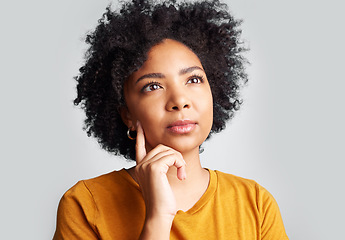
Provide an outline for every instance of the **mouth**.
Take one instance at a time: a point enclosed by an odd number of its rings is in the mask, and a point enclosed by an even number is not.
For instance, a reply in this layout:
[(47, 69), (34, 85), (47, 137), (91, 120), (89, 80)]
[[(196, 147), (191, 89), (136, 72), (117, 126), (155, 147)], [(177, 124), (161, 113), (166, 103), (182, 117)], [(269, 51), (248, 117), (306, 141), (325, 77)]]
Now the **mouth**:
[(197, 124), (195, 121), (187, 120), (178, 120), (172, 123), (167, 127), (169, 131), (178, 134), (186, 134), (192, 131), (196, 128)]

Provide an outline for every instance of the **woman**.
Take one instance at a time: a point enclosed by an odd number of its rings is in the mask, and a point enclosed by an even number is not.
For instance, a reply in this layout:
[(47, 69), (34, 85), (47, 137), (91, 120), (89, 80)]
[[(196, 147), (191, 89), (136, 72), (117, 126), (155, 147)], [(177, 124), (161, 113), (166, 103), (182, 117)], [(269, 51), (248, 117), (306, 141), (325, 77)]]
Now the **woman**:
[(239, 42), (238, 22), (225, 10), (226, 6), (218, 1), (176, 4), (172, 1), (158, 4), (142, 0), (124, 4), (120, 12), (113, 12), (108, 8), (94, 33), (88, 35), (87, 41), (90, 45), (86, 62), (77, 78), (78, 96), (74, 103), (83, 105), (87, 118), (85, 122), (88, 134), (96, 137), (103, 148), (111, 152), (136, 160), (136, 167), (112, 172), (93, 179), (81, 181), (65, 193), (59, 204), (57, 227), (54, 239), (281, 239), (287, 239), (277, 204), (269, 193), (254, 181), (215, 171), (202, 168), (199, 157), (200, 145), (213, 133), (221, 131), (239, 104), (239, 86), (247, 80), (243, 65), (244, 61), (240, 54), (243, 50)]

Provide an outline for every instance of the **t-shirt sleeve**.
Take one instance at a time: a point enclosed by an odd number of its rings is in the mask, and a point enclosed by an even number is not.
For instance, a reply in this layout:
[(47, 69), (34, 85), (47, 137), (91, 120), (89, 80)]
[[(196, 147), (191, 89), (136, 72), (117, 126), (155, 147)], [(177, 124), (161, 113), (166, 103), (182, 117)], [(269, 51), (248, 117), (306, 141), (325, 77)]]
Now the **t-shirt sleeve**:
[(54, 235), (53, 240), (92, 240), (99, 239), (97, 235), (97, 231), (95, 226), (95, 222), (97, 210), (94, 200), (91, 193), (83, 181), (80, 181), (74, 186), (64, 194), (60, 201), (57, 213), (57, 221), (56, 230)]
[(261, 240), (288, 240), (283, 223), (279, 208), (277, 203), (273, 197), (266, 189), (259, 185), (257, 185), (258, 202), (258, 206), (261, 218)]

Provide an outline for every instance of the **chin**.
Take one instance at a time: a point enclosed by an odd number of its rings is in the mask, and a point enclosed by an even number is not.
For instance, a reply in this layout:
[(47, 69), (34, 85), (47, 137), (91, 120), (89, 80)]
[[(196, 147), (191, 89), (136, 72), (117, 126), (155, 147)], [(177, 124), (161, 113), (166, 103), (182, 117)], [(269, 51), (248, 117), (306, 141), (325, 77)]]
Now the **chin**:
[[(199, 146), (205, 141), (197, 141), (189, 139), (177, 139), (176, 141), (170, 142), (166, 144), (168, 146), (180, 152), (180, 153), (184, 153), (188, 152), (195, 151), (199, 152)], [(206, 137), (205, 138), (206, 140)]]
[[(146, 136), (147, 143), (150, 148), (152, 149), (160, 144), (173, 148), (175, 150), (181, 152), (179, 153), (184, 153), (188, 152), (195, 151), (199, 152), (199, 147), (206, 139), (208, 135), (209, 134), (205, 135), (207, 131), (202, 131), (202, 133), (200, 132), (196, 132), (189, 134), (184, 134), (178, 135), (180, 134), (163, 134), (158, 138), (151, 138), (151, 141), (149, 136)], [(150, 147), (153, 146), (153, 148)]]

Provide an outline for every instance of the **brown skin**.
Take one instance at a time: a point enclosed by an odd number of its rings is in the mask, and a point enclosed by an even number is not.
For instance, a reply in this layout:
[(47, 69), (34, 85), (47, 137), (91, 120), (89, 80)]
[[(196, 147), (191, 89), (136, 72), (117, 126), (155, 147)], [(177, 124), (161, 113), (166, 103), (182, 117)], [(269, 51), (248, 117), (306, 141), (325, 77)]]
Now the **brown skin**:
[[(197, 149), (208, 135), (212, 126), (213, 114), (211, 90), (205, 73), (198, 57), (184, 45), (176, 41), (170, 40), (166, 40), (153, 48), (149, 53), (149, 58), (137, 72), (133, 73), (129, 80), (125, 83), (125, 97), (128, 110), (126, 120), (126, 124), (135, 129), (137, 119), (139, 120), (145, 132), (146, 142), (149, 151), (160, 143), (171, 147), (181, 152), (188, 152)], [(177, 135), (167, 131), (167, 127), (170, 123), (180, 119), (188, 119), (198, 122), (197, 126), (193, 133)], [(141, 77), (152, 73), (158, 73), (165, 76), (161, 78), (155, 77), (149, 77), (136, 81)], [(204, 83), (187, 83), (188, 80), (197, 81), (193, 75), (197, 75), (204, 78)], [(195, 66), (201, 69), (195, 69), (191, 72), (180, 75), (180, 70), (189, 68)], [(152, 81), (159, 83), (146, 87), (147, 92), (141, 92), (143, 87)], [(152, 90), (152, 88), (160, 86), (157, 90)]]
[[(207, 137), (212, 127), (213, 113), (213, 106), (211, 90), (200, 60), (190, 49), (181, 43), (171, 39), (167, 39), (155, 46), (149, 51), (147, 60), (139, 70), (132, 74), (124, 86), (124, 92), (127, 108), (122, 108), (121, 115), (124, 122), (131, 130), (137, 130), (136, 150), (137, 158), (135, 167), (127, 171), (140, 185), (146, 206), (146, 217), (141, 239), (169, 239), (172, 221), (178, 210), (187, 211), (196, 203), (207, 189), (209, 178), (208, 171), (201, 167), (199, 156), (199, 147)], [(175, 123), (179, 120), (186, 120), (189, 122)]]

